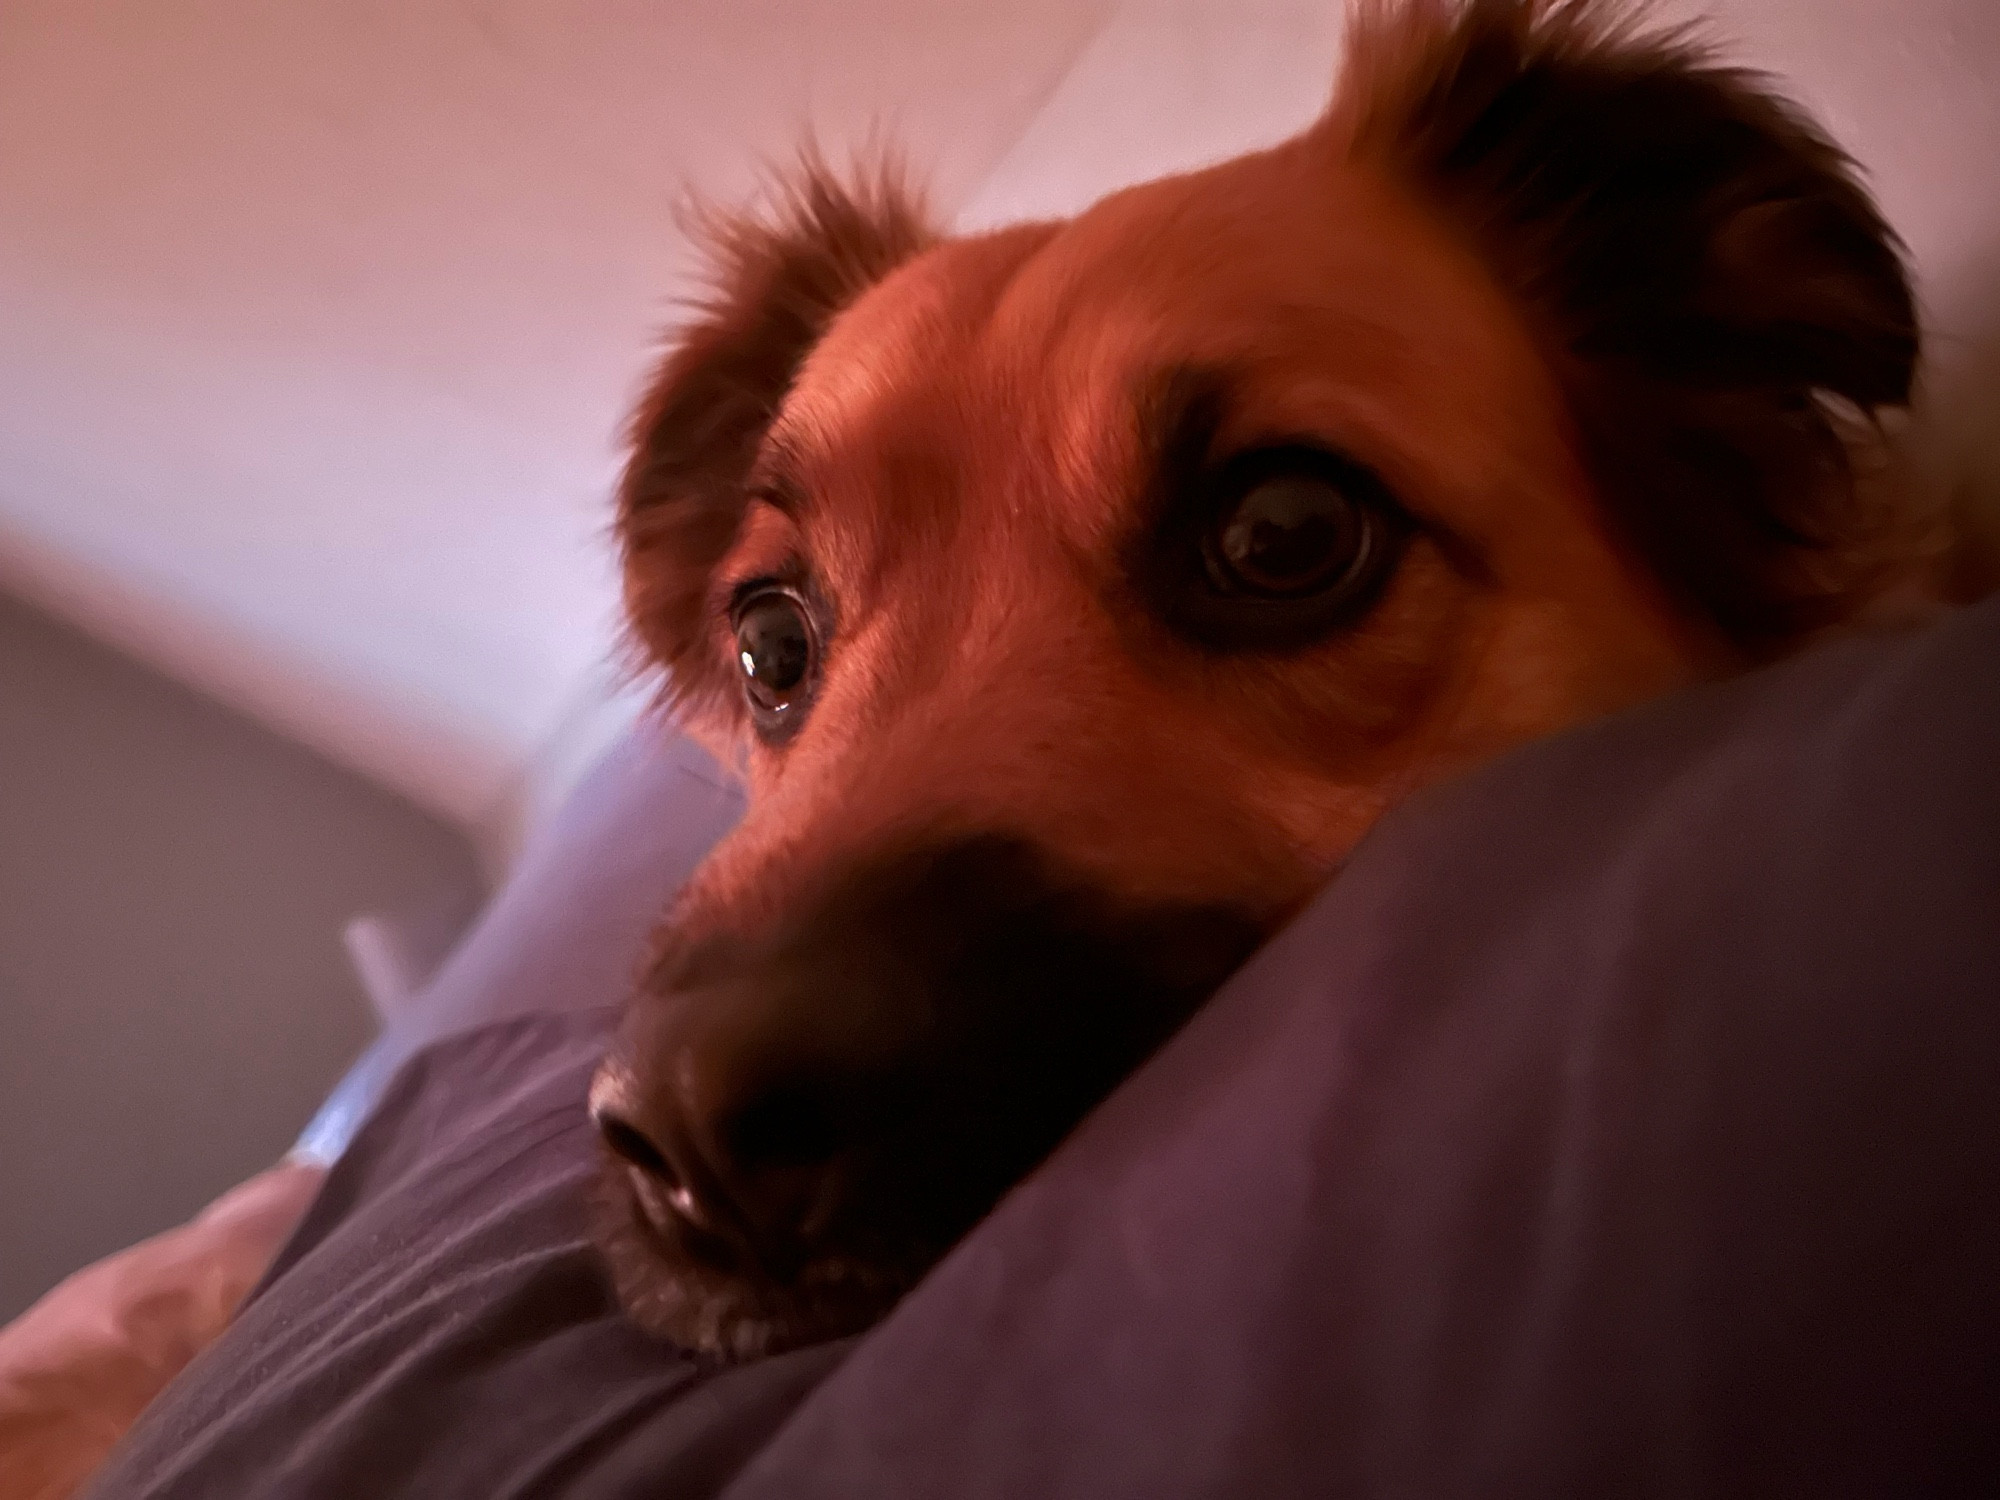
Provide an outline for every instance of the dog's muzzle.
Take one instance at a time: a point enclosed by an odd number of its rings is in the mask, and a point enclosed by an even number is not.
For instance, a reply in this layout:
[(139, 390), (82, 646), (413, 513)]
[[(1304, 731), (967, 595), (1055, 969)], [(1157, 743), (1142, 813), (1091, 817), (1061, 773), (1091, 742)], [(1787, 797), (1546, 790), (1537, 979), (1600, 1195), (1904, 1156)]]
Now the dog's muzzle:
[(1264, 924), (1240, 911), (1210, 906), (1134, 907), (1066, 874), (1022, 840), (987, 835), (912, 849), (853, 870), (768, 933), (702, 939), (664, 959), (631, 1007), (591, 1090), (590, 1109), (610, 1153), (612, 1263), (627, 1307), (657, 1332), (711, 1352), (740, 1354), (776, 1348), (865, 1327), (1223, 981), (1262, 937)]

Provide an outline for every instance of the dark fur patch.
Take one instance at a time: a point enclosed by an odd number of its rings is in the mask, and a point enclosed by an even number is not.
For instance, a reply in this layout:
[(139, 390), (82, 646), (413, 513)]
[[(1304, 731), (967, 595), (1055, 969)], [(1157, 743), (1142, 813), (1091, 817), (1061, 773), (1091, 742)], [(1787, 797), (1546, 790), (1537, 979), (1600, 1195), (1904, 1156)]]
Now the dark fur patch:
[(1365, 9), (1352, 34), (1347, 95), (1335, 102), (1363, 152), (1379, 152), (1462, 227), (1534, 319), (1573, 408), (1584, 456), (1614, 521), (1672, 593), (1756, 656), (1849, 613), (1875, 580), (1869, 554), (1892, 547), (1884, 514), (1857, 479), (1856, 448), (1882, 411), (1907, 405), (1920, 341), (1902, 250), (1843, 152), (1757, 75), (1722, 67), (1687, 33), (1639, 31), (1598, 0), (1404, 0)]
[(617, 526), (623, 553), (625, 602), (637, 656), (667, 671), (666, 690), (676, 701), (705, 700), (727, 712), (737, 702), (705, 648), (702, 616), (709, 576), (734, 539), (748, 499), (745, 484), (761, 441), (806, 356), (835, 316), (863, 291), (936, 239), (919, 201), (887, 165), (842, 182), (810, 155), (781, 187), (774, 210), (764, 216), (703, 215), (697, 227), (710, 255), (710, 291), (695, 305), (631, 425), (632, 456), (620, 490)]

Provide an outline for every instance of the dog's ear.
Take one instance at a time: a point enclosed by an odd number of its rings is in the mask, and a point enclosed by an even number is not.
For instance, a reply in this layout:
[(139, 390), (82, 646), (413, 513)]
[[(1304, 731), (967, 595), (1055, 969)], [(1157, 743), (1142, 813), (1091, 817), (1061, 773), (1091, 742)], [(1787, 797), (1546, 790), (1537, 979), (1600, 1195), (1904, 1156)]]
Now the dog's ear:
[(837, 314), (870, 286), (935, 239), (921, 203), (889, 162), (840, 180), (810, 154), (777, 188), (770, 212), (745, 216), (697, 210), (693, 227), (708, 256), (708, 288), (674, 338), (630, 426), (631, 455), (620, 489), (617, 522), (629, 638), (643, 666), (665, 668), (667, 697), (683, 708), (722, 698), (725, 679), (703, 647), (702, 619), (711, 572), (730, 547), (747, 503), (745, 484), (763, 438), (808, 353)]
[(1364, 7), (1350, 33), (1347, 74), (1328, 123), (1444, 209), (1524, 306), (1567, 393), (1587, 465), (1617, 526), (1673, 594), (1755, 655), (1775, 650), (1858, 606), (1893, 528), (1865, 471), (1886, 414), (1907, 404), (1920, 340), (1902, 250), (1841, 150), (1757, 75), (1721, 67), (1688, 32), (1647, 32), (1596, 0), (1384, 0)]

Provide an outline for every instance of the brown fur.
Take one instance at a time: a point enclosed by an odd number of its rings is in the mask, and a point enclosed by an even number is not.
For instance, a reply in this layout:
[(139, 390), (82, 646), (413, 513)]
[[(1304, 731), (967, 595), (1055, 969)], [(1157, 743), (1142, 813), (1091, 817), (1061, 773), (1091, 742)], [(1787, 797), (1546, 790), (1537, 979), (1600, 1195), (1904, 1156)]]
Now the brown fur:
[(782, 185), (769, 221), (695, 209), (692, 226), (709, 250), (711, 289), (675, 342), (629, 429), (634, 456), (621, 489), (618, 524), (624, 558), (626, 615), (643, 661), (665, 668), (676, 692), (684, 695), (703, 679), (706, 662), (695, 659), (707, 636), (700, 623), (709, 572), (733, 542), (747, 500), (743, 480), (801, 362), (833, 317), (889, 270), (936, 239), (921, 204), (886, 163), (851, 186), (838, 183), (817, 159), (808, 155), (794, 181)]
[[(662, 955), (718, 933), (754, 934), (876, 850), (924, 832), (1005, 832), (1126, 903), (1221, 902), (1272, 927), (1326, 881), (1370, 823), (1410, 789), (1532, 737), (1784, 651), (1860, 609), (1895, 561), (1903, 526), (1867, 482), (1878, 421), (1907, 401), (1918, 341), (1898, 246), (1836, 147), (1756, 78), (1720, 67), (1689, 39), (1637, 31), (1606, 4), (1532, 0), (1400, 0), (1360, 8), (1333, 106), (1315, 127), (1275, 149), (1117, 193), (1073, 220), (951, 240), (883, 173), (847, 189), (809, 162), (768, 219), (719, 221), (714, 294), (680, 336), (639, 416), (619, 514), (632, 630), (688, 725), (744, 774), (749, 816), (699, 873), (663, 930)], [(1220, 456), (1280, 442), (1347, 454), (1379, 477), (1414, 522), (1399, 564), (1366, 610), (1336, 630), (1260, 648), (1192, 639), (1155, 565), (1180, 492)], [(823, 618), (824, 679), (802, 729), (779, 745), (749, 732), (727, 614), (738, 586), (766, 576), (793, 579)], [(738, 1350), (805, 1336), (759, 1299), (731, 1326), (727, 1288), (713, 1281), (705, 1310), (666, 1329)], [(672, 988), (664, 955), (647, 989)]]
[(1857, 611), (1901, 559), (1908, 537), (1894, 500), (1857, 483), (1855, 444), (1871, 446), (1861, 417), (1908, 404), (1919, 346), (1916, 315), (1899, 245), (1839, 148), (1758, 76), (1723, 66), (1689, 33), (1644, 33), (1604, 4), (1483, 0), (1464, 7), (1433, 1), (1365, 8), (1351, 42), (1350, 85), (1335, 107), (1343, 128), (1436, 202), (1481, 249), (1527, 313), (1564, 387), (1599, 494), (1656, 574), (1745, 648), (1767, 655)]

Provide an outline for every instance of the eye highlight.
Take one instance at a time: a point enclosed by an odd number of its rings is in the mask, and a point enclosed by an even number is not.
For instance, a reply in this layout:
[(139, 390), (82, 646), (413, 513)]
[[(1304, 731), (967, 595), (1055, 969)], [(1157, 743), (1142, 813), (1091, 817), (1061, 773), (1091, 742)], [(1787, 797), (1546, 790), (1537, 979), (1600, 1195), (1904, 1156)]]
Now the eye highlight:
[(731, 609), (734, 648), (745, 699), (759, 732), (768, 740), (780, 739), (798, 727), (816, 680), (819, 654), (816, 635), (805, 603), (788, 588), (766, 585), (746, 592)]

